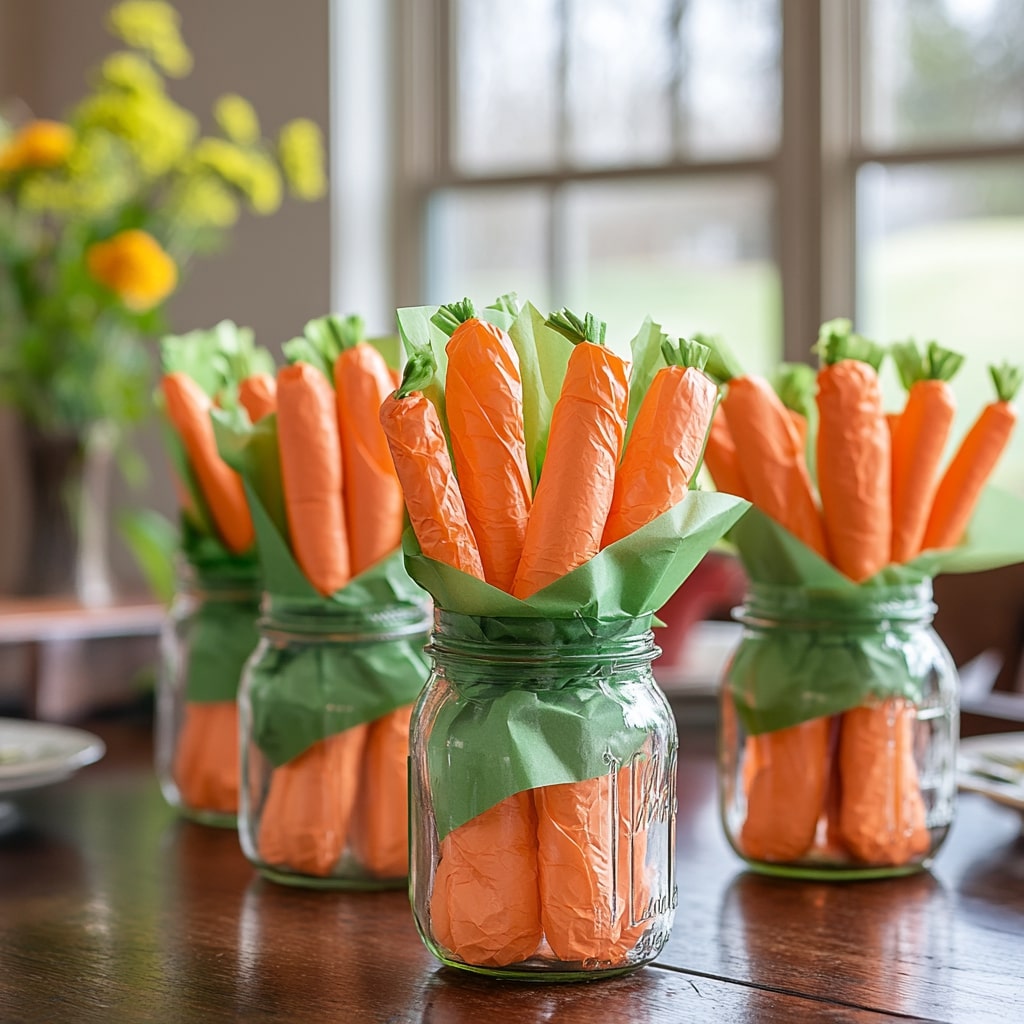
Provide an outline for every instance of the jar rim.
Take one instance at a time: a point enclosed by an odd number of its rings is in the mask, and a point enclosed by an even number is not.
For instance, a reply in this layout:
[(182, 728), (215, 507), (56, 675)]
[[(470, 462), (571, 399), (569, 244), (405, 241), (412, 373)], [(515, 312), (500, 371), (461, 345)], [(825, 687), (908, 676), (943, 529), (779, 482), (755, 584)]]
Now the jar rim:
[(933, 599), (932, 580), (927, 578), (918, 582), (838, 589), (791, 584), (751, 582), (742, 605), (732, 610), (732, 615), (737, 621), (749, 625), (785, 623), (789, 627), (814, 627), (862, 625), (869, 626), (887, 622), (930, 623), (937, 609)]
[(305, 601), (294, 601), (265, 591), (257, 624), (261, 635), (276, 639), (316, 640), (326, 642), (388, 641), (428, 633), (431, 621), (429, 605), (424, 604), (394, 603), (354, 609), (336, 605), (332, 607), (327, 601), (316, 604)]

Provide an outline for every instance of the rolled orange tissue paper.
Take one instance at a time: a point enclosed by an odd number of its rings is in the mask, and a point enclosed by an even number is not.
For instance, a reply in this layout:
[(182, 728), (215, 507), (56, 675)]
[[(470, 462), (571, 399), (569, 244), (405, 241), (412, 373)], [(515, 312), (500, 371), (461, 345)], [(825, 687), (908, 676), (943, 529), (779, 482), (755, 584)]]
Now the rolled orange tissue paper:
[(330, 874), (345, 848), (355, 802), (359, 769), (368, 726), (360, 725), (321, 740), (294, 759), (275, 769), (270, 779), (270, 790), (260, 819), (258, 843), (260, 856), (265, 863), (307, 875), (324, 877)]
[(532, 791), (516, 793), (452, 831), (442, 841), (430, 904), (431, 928), (438, 943), (465, 963), (482, 966), (504, 966), (526, 960), (537, 950), (542, 937), (541, 912), (537, 873), (537, 827)]
[(237, 812), (239, 785), (239, 745), (237, 704), (233, 701), (186, 702), (179, 741), (175, 752), (173, 775), (183, 802), (190, 809), (233, 814)]

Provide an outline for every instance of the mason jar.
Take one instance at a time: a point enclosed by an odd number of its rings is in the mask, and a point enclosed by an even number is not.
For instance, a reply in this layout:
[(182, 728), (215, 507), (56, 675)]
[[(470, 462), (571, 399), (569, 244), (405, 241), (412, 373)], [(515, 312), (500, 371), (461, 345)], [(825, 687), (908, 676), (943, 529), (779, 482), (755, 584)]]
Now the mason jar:
[(188, 817), (204, 824), (235, 827), (239, 788), (239, 755), (237, 693), (244, 666), (256, 645), (261, 586), (254, 566), (223, 566), (202, 568), (186, 564), (179, 568), (176, 591), (161, 632), (157, 702), (155, 759), (158, 778), (165, 800)]
[(725, 669), (721, 692), (719, 759), (720, 807), (725, 834), (737, 854), (756, 870), (777, 874), (834, 879), (876, 877), (911, 873), (927, 867), (946, 836), (954, 816), (959, 715), (958, 680), (953, 660), (934, 629), (931, 581), (905, 585), (826, 590), (754, 583), (736, 616), (744, 626), (741, 639)]
[(608, 623), (581, 618), (566, 620), (474, 617), (438, 610), (429, 649), (433, 669), (412, 717), (410, 757), (411, 900), (416, 924), (428, 949), (446, 965), (487, 975), (534, 980), (589, 979), (632, 971), (653, 960), (667, 941), (677, 900), (674, 852), (676, 803), (677, 732), (668, 704), (653, 680), (651, 663), (658, 653), (647, 619)]
[(407, 769), (410, 713), (429, 671), (424, 649), (429, 632), (429, 611), (421, 604), (367, 608), (359, 612), (307, 602), (293, 602), (267, 595), (259, 625), (260, 640), (244, 674), (239, 696), (243, 779), (238, 827), (243, 853), (263, 875), (281, 883), (316, 888), (382, 889), (405, 886), (408, 875), (408, 794)]

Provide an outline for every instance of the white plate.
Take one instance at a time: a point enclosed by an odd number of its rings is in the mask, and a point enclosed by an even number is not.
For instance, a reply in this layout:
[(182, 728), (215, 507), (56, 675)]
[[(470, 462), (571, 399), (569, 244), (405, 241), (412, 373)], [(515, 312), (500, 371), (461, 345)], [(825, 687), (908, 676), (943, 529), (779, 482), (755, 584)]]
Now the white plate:
[(969, 737), (961, 740), (958, 759), (958, 781), (961, 789), (981, 793), (998, 802), (1024, 812), (1024, 733), (1003, 733)]
[(0, 719), (0, 793), (13, 793), (36, 788), (63, 780), (81, 768), (100, 759), (105, 752), (105, 745), (98, 737), (83, 730), (41, 722), (15, 719)]

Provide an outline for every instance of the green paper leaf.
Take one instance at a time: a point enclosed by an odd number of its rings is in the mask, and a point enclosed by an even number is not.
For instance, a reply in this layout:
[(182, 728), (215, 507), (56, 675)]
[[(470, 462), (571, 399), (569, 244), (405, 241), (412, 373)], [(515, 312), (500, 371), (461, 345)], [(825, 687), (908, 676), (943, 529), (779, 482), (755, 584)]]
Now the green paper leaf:
[(422, 555), (411, 529), (403, 537), (406, 565), (410, 574), (433, 598), (439, 608), (468, 615), (552, 618), (589, 618), (605, 622), (649, 616), (664, 605), (719, 538), (737, 522), (750, 505), (741, 499), (720, 493), (695, 491), (646, 526), (601, 551), (596, 557), (523, 601), (452, 567)]
[(223, 320), (211, 328), (195, 330), (181, 335), (168, 335), (162, 338), (160, 345), (163, 373), (181, 372), (192, 378), (212, 399), (233, 392), (244, 378), (258, 372), (274, 373), (274, 359), (268, 351), (255, 345), (253, 329), (242, 327), (229, 320)]
[(243, 410), (213, 410), (210, 414), (220, 457), (233, 469), (250, 482), (268, 516), (282, 534), (287, 534), (287, 522), (278, 448), (276, 412), (265, 416), (257, 424), (252, 424)]
[(1019, 527), (1024, 515), (1024, 500), (990, 485), (984, 489), (962, 543), (951, 549), (924, 552), (905, 564), (888, 566), (866, 581), (856, 584), (755, 506), (732, 531), (728, 539), (736, 548), (747, 574), (756, 582), (799, 585), (832, 590), (864, 590), (918, 582), (945, 573), (979, 572), (1024, 561), (1024, 531)]
[(400, 370), (402, 366), (402, 350), (399, 335), (390, 335), (373, 337), (365, 339), (382, 355), (389, 369), (396, 371)]
[(961, 543), (952, 549), (924, 552), (904, 566), (890, 566), (883, 570), (876, 579), (880, 582), (904, 582), (904, 573), (912, 578), (931, 577), (946, 573), (960, 573), (979, 572), (1014, 564), (1024, 561), (1024, 500), (993, 485), (989, 485), (983, 490)]
[(729, 540), (736, 548), (747, 575), (756, 582), (799, 585), (817, 588), (840, 590), (856, 588), (856, 584), (756, 506), (752, 506), (749, 511), (730, 533)]
[(421, 382), (417, 380), (417, 387), (435, 406), (446, 437), (448, 432), (443, 385), (447, 368), (447, 358), (445, 347), (448, 337), (430, 320), (438, 310), (437, 306), (403, 307), (397, 310), (398, 327), (407, 362), (417, 360), (419, 365), (428, 368), (433, 361), (433, 371)]
[(317, 346), (306, 337), (300, 336), (283, 343), (282, 350), (289, 364), (304, 362), (315, 367), (326, 376), (328, 380), (332, 380), (332, 372), (333, 360), (329, 363)]
[(551, 412), (559, 396), (572, 346), (561, 334), (547, 325), (545, 316), (532, 304), (528, 303), (507, 330), (519, 359), (519, 366), (523, 387), (524, 422), (527, 457), (534, 488), (539, 481), (546, 451)]
[(660, 325), (652, 321), (650, 317), (646, 317), (637, 333), (630, 342), (631, 364), (629, 383), (629, 398), (625, 442), (628, 443), (638, 410), (658, 371), (666, 365), (662, 345), (668, 340)]

